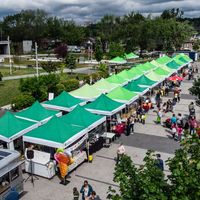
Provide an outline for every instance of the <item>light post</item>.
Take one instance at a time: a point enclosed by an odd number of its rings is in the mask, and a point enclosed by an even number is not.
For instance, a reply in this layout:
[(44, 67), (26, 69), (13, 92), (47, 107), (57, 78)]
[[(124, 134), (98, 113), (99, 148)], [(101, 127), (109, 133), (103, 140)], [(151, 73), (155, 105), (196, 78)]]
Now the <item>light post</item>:
[(38, 57), (37, 48), (38, 50), (37, 42), (35, 42), (35, 51), (36, 65), (36, 73), (37, 79), (39, 76), (38, 63)]
[(9, 35), (7, 39), (8, 41), (8, 49), (9, 61), (10, 75), (12, 75), (12, 65), (11, 57), (10, 53), (11, 55), (10, 48), (10, 44)]
[(89, 57), (92, 62), (92, 42), (90, 40), (87, 42), (88, 46), (88, 60), (89, 62)]

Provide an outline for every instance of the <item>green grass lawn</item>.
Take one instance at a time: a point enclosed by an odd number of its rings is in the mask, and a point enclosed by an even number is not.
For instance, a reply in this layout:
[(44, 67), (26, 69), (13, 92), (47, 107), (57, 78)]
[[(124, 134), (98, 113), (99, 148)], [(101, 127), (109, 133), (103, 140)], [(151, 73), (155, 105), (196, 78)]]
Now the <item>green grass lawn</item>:
[[(36, 69), (32, 68), (19, 68), (21, 69), (17, 68), (13, 68), (12, 70), (12, 74), (11, 76), (23, 75), (28, 74), (32, 74), (36, 73)], [(0, 71), (3, 75), (3, 77), (10, 76), (10, 69), (7, 67), (1, 67), (0, 65)], [(45, 71), (40, 69), (39, 72), (43, 72)]]
[(19, 88), (19, 85), (20, 81), (18, 80), (11, 80), (7, 81), (3, 81), (1, 84), (0, 82), (0, 106), (2, 106), (10, 104), (12, 100), (16, 95), (20, 94), (20, 92), (18, 88)]

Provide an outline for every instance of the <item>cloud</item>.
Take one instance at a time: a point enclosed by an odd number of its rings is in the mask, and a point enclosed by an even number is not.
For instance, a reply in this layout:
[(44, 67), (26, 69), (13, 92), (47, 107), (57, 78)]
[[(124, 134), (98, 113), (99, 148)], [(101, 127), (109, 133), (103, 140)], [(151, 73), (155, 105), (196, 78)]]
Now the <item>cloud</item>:
[(128, 13), (134, 11), (146, 14), (150, 13), (153, 15), (157, 15), (161, 13), (166, 9), (179, 8), (184, 11), (186, 17), (200, 17), (200, 2), (197, 0), (83, 0), (28, 0), (30, 1), (24, 0), (5, 0), (1, 2), (0, 13), (0, 17), (18, 12), (23, 9), (43, 9), (52, 15), (55, 15), (67, 19), (72, 19), (78, 22), (93, 21), (99, 20), (103, 15), (108, 14), (118, 15), (120, 16)]

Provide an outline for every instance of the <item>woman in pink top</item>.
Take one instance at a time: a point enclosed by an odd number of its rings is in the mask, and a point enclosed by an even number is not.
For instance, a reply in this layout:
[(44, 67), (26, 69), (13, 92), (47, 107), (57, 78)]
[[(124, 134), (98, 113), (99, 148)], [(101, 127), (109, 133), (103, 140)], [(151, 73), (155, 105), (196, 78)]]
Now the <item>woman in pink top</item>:
[(194, 117), (193, 115), (189, 121), (190, 130), (190, 134), (194, 134), (195, 132), (196, 127), (197, 129), (197, 122), (195, 116)]

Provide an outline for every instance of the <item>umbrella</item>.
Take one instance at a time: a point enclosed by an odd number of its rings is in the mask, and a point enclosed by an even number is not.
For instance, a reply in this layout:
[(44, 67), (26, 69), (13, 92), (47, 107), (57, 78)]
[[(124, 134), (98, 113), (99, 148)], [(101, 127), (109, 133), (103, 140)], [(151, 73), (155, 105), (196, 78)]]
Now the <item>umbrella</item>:
[(168, 80), (173, 81), (181, 81), (185, 80), (181, 77), (177, 75), (171, 77), (169, 77)]

